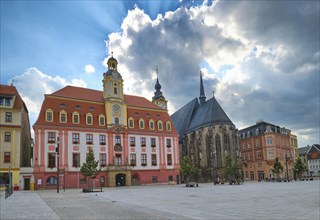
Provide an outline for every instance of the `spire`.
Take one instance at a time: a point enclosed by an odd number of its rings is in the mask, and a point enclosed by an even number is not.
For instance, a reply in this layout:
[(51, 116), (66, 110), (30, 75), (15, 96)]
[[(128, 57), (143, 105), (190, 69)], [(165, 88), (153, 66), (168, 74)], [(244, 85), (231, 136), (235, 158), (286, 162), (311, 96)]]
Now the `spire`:
[(161, 95), (163, 93), (159, 90), (161, 90), (161, 86), (158, 79), (159, 78), (158, 75), (158, 67), (156, 67), (157, 81), (155, 85), (155, 90), (156, 88), (155, 96), (156, 94), (156, 93)]
[(205, 96), (203, 84), (202, 75), (201, 70), (200, 72), (200, 95), (199, 99), (200, 101), (200, 105), (202, 105), (206, 102), (206, 98)]

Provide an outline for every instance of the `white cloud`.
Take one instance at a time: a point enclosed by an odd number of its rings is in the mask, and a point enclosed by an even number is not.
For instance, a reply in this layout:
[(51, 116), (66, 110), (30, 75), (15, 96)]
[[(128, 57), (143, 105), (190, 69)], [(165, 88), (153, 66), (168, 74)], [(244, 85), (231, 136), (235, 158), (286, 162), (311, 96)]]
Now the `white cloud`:
[(85, 68), (85, 73), (90, 74), (95, 72), (95, 69), (93, 65), (89, 64), (85, 65), (85, 66), (84, 70)]
[[(306, 14), (301, 13), (305, 6), (299, 3), (291, 4), (283, 2), (263, 2), (263, 5), (252, 2), (232, 2), (218, 1), (211, 5), (203, 4), (199, 6), (189, 8), (183, 7), (174, 11), (166, 12), (164, 16), (158, 15), (154, 21), (138, 7), (128, 12), (128, 16), (123, 21), (120, 32), (110, 34), (107, 43), (108, 51), (114, 51), (114, 56), (119, 62), (118, 70), (124, 78), (126, 91), (133, 94), (145, 96), (150, 99), (153, 95), (155, 82), (154, 75), (154, 67), (159, 66), (159, 77), (163, 94), (169, 101), (169, 112), (172, 113), (194, 98), (199, 96), (199, 66), (203, 74), (207, 97), (211, 97), (211, 91), (215, 90), (215, 95), (226, 112), (238, 127), (254, 124), (257, 119), (263, 118), (268, 122), (298, 130), (308, 126), (312, 129), (300, 139), (313, 135), (317, 126), (313, 118), (319, 119), (319, 103), (319, 87), (318, 82), (319, 62), (318, 39), (314, 36), (319, 36), (319, 22), (316, 18), (318, 6)], [(306, 103), (302, 109), (298, 103)], [(273, 16), (263, 16), (272, 12)], [(301, 33), (301, 27), (306, 31)], [(292, 17), (293, 11), (297, 13)], [(312, 25), (307, 28), (306, 24)]]
[(76, 86), (81, 87), (87, 87), (87, 84), (83, 80), (79, 79), (72, 79), (70, 82), (60, 76), (53, 77), (41, 72), (37, 68), (33, 67), (28, 69), (20, 75), (14, 77), (14, 84), (25, 103), (29, 111), (30, 123), (32, 127), (37, 118), (39, 114), (42, 103), (44, 98), (44, 94), (50, 94), (68, 85)]

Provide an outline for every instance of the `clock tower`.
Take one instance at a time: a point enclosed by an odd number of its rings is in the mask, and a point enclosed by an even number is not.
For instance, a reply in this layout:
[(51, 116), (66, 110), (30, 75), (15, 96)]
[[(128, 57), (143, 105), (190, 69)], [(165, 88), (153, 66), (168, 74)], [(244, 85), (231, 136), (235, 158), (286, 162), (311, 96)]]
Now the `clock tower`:
[(123, 80), (121, 74), (118, 72), (117, 67), (118, 63), (116, 59), (114, 58), (112, 53), (111, 59), (110, 57), (107, 62), (108, 67), (108, 71), (103, 74), (103, 94), (106, 113), (107, 125), (108, 127), (112, 127), (114, 125), (120, 125), (127, 126), (127, 108), (126, 104), (124, 100), (123, 87)]
[(154, 97), (152, 98), (152, 102), (159, 106), (161, 108), (167, 110), (167, 101), (160, 90), (161, 90), (161, 86), (159, 82), (158, 75), (158, 68), (156, 68), (157, 76), (157, 81), (155, 86), (155, 90), (156, 90), (154, 94)]

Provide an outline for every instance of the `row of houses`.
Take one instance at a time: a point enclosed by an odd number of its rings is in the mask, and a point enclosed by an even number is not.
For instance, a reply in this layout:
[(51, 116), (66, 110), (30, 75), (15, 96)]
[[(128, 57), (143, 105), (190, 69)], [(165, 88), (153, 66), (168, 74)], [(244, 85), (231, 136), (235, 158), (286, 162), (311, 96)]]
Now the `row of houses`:
[[(93, 182), (97, 186), (126, 186), (144, 184), (155, 184), (172, 182), (181, 183), (180, 170), (180, 158), (187, 154), (198, 168), (197, 181), (210, 182), (222, 178), (226, 155), (230, 155), (234, 161), (240, 165), (244, 180), (259, 180), (274, 178), (271, 168), (277, 156), (287, 168), (287, 176), (292, 179), (294, 174), (293, 165), (298, 156), (297, 137), (288, 129), (262, 121), (244, 129), (238, 130), (214, 97), (206, 100), (200, 72), (200, 97), (194, 99), (170, 116), (167, 109), (167, 101), (161, 91), (159, 80), (156, 81), (154, 97), (150, 101), (143, 97), (123, 94), (123, 78), (118, 71), (118, 61), (111, 56), (107, 62), (108, 70), (103, 75), (103, 91), (67, 86), (51, 94), (46, 94), (37, 119), (34, 125), (34, 140), (32, 141), (27, 107), (14, 86), (1, 85), (0, 108), (1, 143), (0, 168), (0, 185), (8, 184), (9, 174), (12, 173), (12, 182), (15, 189), (45, 189), (56, 188), (58, 181), (61, 188), (76, 188), (87, 186), (87, 180), (80, 174), (80, 167), (85, 161), (88, 153), (91, 149), (99, 161), (100, 173)], [(312, 164), (312, 175), (319, 175), (320, 166)], [(311, 156), (307, 158), (310, 162), (316, 158), (314, 150), (310, 150)]]

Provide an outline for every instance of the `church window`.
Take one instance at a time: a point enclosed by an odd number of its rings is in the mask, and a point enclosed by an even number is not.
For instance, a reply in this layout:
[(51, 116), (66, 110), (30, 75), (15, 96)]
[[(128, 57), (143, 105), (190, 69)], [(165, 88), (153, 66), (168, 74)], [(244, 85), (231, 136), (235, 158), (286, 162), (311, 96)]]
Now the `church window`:
[(139, 127), (140, 129), (144, 129), (144, 121), (141, 117), (141, 119), (139, 119)]
[(60, 114), (60, 123), (66, 123), (67, 121), (67, 113), (65, 111), (61, 111)]
[(220, 136), (218, 133), (215, 137), (216, 153), (217, 167), (222, 167), (222, 163), (221, 148), (221, 143)]
[(166, 124), (167, 131), (171, 131), (171, 124), (172, 123), (168, 122)]
[(226, 134), (224, 134), (224, 142), (225, 150), (230, 151), (230, 143), (229, 136)]
[(53, 122), (53, 111), (51, 109), (47, 109), (49, 110), (46, 110), (46, 121), (49, 122)]
[(74, 112), (72, 115), (72, 119), (74, 124), (79, 124), (79, 113), (78, 112)]

